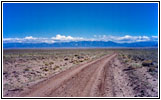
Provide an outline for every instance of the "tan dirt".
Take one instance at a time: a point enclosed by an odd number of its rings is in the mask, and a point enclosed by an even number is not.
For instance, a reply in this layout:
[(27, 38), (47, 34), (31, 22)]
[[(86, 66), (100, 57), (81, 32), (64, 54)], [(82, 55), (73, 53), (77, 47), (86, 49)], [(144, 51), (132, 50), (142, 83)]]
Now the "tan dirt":
[[(118, 55), (116, 54), (111, 54), (113, 55), (108, 55), (95, 61), (81, 65), (78, 67), (68, 70), (57, 75), (39, 84), (38, 84), (31, 89), (26, 92), (25, 92), (18, 96), (22, 96), (33, 97), (31, 96), (38, 97), (42, 96), (45, 97), (51, 97), (49, 96), (56, 97), (105, 97), (124, 96), (134, 96), (131, 87), (127, 88), (127, 86), (123, 86), (123, 89), (121, 85), (126, 85), (123, 83), (128, 81), (124, 79), (126, 78), (120, 77), (119, 78), (121, 69), (117, 68), (115, 70), (112, 63), (111, 65), (111, 61), (114, 61), (114, 58)], [(119, 65), (119, 61), (116, 59), (115, 58), (115, 62), (118, 66)], [(114, 73), (115, 74), (115, 78), (114, 75)], [(116, 77), (115, 81), (114, 80)]]
[(29, 88), (25, 89), (20, 93), (19, 94), (13, 96), (26, 97), (135, 97), (138, 91), (135, 90), (133, 86), (130, 85), (134, 83), (130, 79), (128, 72), (127, 74), (124, 70), (126, 67), (120, 61), (117, 56), (119, 54), (115, 53), (112, 53), (114, 54), (104, 56), (94, 61), (84, 63), (75, 67), (66, 70), (58, 74), (38, 83), (34, 85)]
[[(107, 55), (95, 61), (90, 62), (82, 65), (79, 65), (79, 67), (75, 67), (65, 71), (61, 73), (56, 75), (57, 76), (52, 77), (47, 80), (33, 86), (29, 89), (17, 96), (38, 97), (46, 97), (50, 96), (59, 97), (66, 97), (64, 96), (70, 97), (72, 96), (77, 97), (96, 96), (112, 96), (113, 94), (108, 88), (112, 88), (106, 83), (110, 83), (108, 82), (109, 81), (105, 82), (106, 78), (106, 71), (108, 71), (108, 67), (110, 66), (107, 66), (110, 60), (115, 58), (117, 54), (113, 54), (111, 55)], [(109, 86), (106, 88), (103, 86)], [(109, 93), (108, 94), (108, 95), (105, 94)]]

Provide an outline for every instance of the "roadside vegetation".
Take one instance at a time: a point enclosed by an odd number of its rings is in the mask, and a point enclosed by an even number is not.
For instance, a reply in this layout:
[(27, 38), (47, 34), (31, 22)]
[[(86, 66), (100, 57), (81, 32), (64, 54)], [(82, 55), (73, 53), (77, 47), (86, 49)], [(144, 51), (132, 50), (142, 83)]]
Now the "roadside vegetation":
[(120, 61), (124, 64), (125, 68), (122, 70), (129, 76), (130, 84), (130, 85), (133, 89), (135, 93), (135, 97), (157, 97), (158, 95), (158, 50), (156, 49), (129, 49), (127, 50), (120, 50), (119, 53), (120, 51), (119, 57)]

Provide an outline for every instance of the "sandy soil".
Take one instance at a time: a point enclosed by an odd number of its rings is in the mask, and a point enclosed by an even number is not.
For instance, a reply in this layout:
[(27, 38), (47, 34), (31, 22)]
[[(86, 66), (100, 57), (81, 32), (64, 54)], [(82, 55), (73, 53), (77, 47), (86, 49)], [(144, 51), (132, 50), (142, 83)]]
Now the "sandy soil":
[(33, 85), (44, 80), (48, 79), (48, 78), (57, 74), (63, 71), (81, 64), (92, 61), (100, 57), (109, 53), (110, 55), (110, 51), (107, 51), (107, 52), (103, 50), (85, 49), (78, 50), (78, 49), (65, 49), (54, 50), (50, 49), (46, 50), (40, 50), (42, 49), (34, 50), (30, 49), (28, 50), (24, 49), (26, 50), (4, 50), (3, 61), (3, 96), (14, 96), (14, 94), (16, 94), (22, 91), (23, 91), (24, 88), (29, 88)]
[(47, 78), (47, 79), (40, 81), (33, 85), (28, 88), (24, 88), (22, 91), (12, 94), (8, 95), (10, 96), (31, 97), (157, 97), (158, 95), (158, 78), (153, 76), (148, 73), (148, 67), (140, 67), (132, 69), (129, 68), (129, 66), (122, 62), (119, 58), (117, 53), (114, 53), (109, 55), (109, 54), (97, 59), (97, 60), (87, 62), (80, 64), (75, 67), (72, 67), (60, 73)]
[[(82, 65), (79, 65), (79, 67), (75, 67), (69, 70), (63, 72), (53, 77), (32, 87), (32, 89), (26, 90), (28, 92), (25, 92), (18, 96), (20, 96), (42, 96), (56, 96), (60, 97), (69, 96), (101, 96), (105, 94), (102, 86), (104, 86), (104, 78), (106, 77), (102, 77), (102, 74), (104, 71), (108, 62), (116, 56), (116, 54), (111, 54), (113, 55), (108, 55), (95, 61), (90, 62)], [(102, 89), (101, 90), (97, 87), (102, 87)], [(104, 76), (106, 73), (103, 75)]]

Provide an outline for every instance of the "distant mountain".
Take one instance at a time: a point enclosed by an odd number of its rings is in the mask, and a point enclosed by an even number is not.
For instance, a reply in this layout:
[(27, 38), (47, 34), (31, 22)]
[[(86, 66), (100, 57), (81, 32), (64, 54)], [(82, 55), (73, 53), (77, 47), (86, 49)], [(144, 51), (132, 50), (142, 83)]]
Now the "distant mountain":
[(153, 41), (149, 42), (151, 41), (147, 42), (143, 42), (127, 43), (117, 43), (110, 41), (104, 42), (106, 41), (80, 41), (76, 42), (63, 42), (48, 44), (50, 43), (3, 43), (3, 48), (47, 48), (51, 47), (52, 48), (67, 47), (158, 47), (158, 43)]

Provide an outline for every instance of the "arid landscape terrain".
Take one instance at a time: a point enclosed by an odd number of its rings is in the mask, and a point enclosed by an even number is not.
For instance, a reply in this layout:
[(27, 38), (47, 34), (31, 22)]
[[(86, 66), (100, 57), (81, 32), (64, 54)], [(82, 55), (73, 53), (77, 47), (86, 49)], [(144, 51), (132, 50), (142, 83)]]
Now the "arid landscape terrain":
[(91, 49), (85, 49), (82, 48), (78, 49), (4, 49), (3, 54), (3, 96), (6, 97), (68, 97), (158, 97), (158, 48), (149, 48), (145, 49), (141, 48), (130, 49), (126, 48), (122, 49), (99, 49), (95, 48)]

